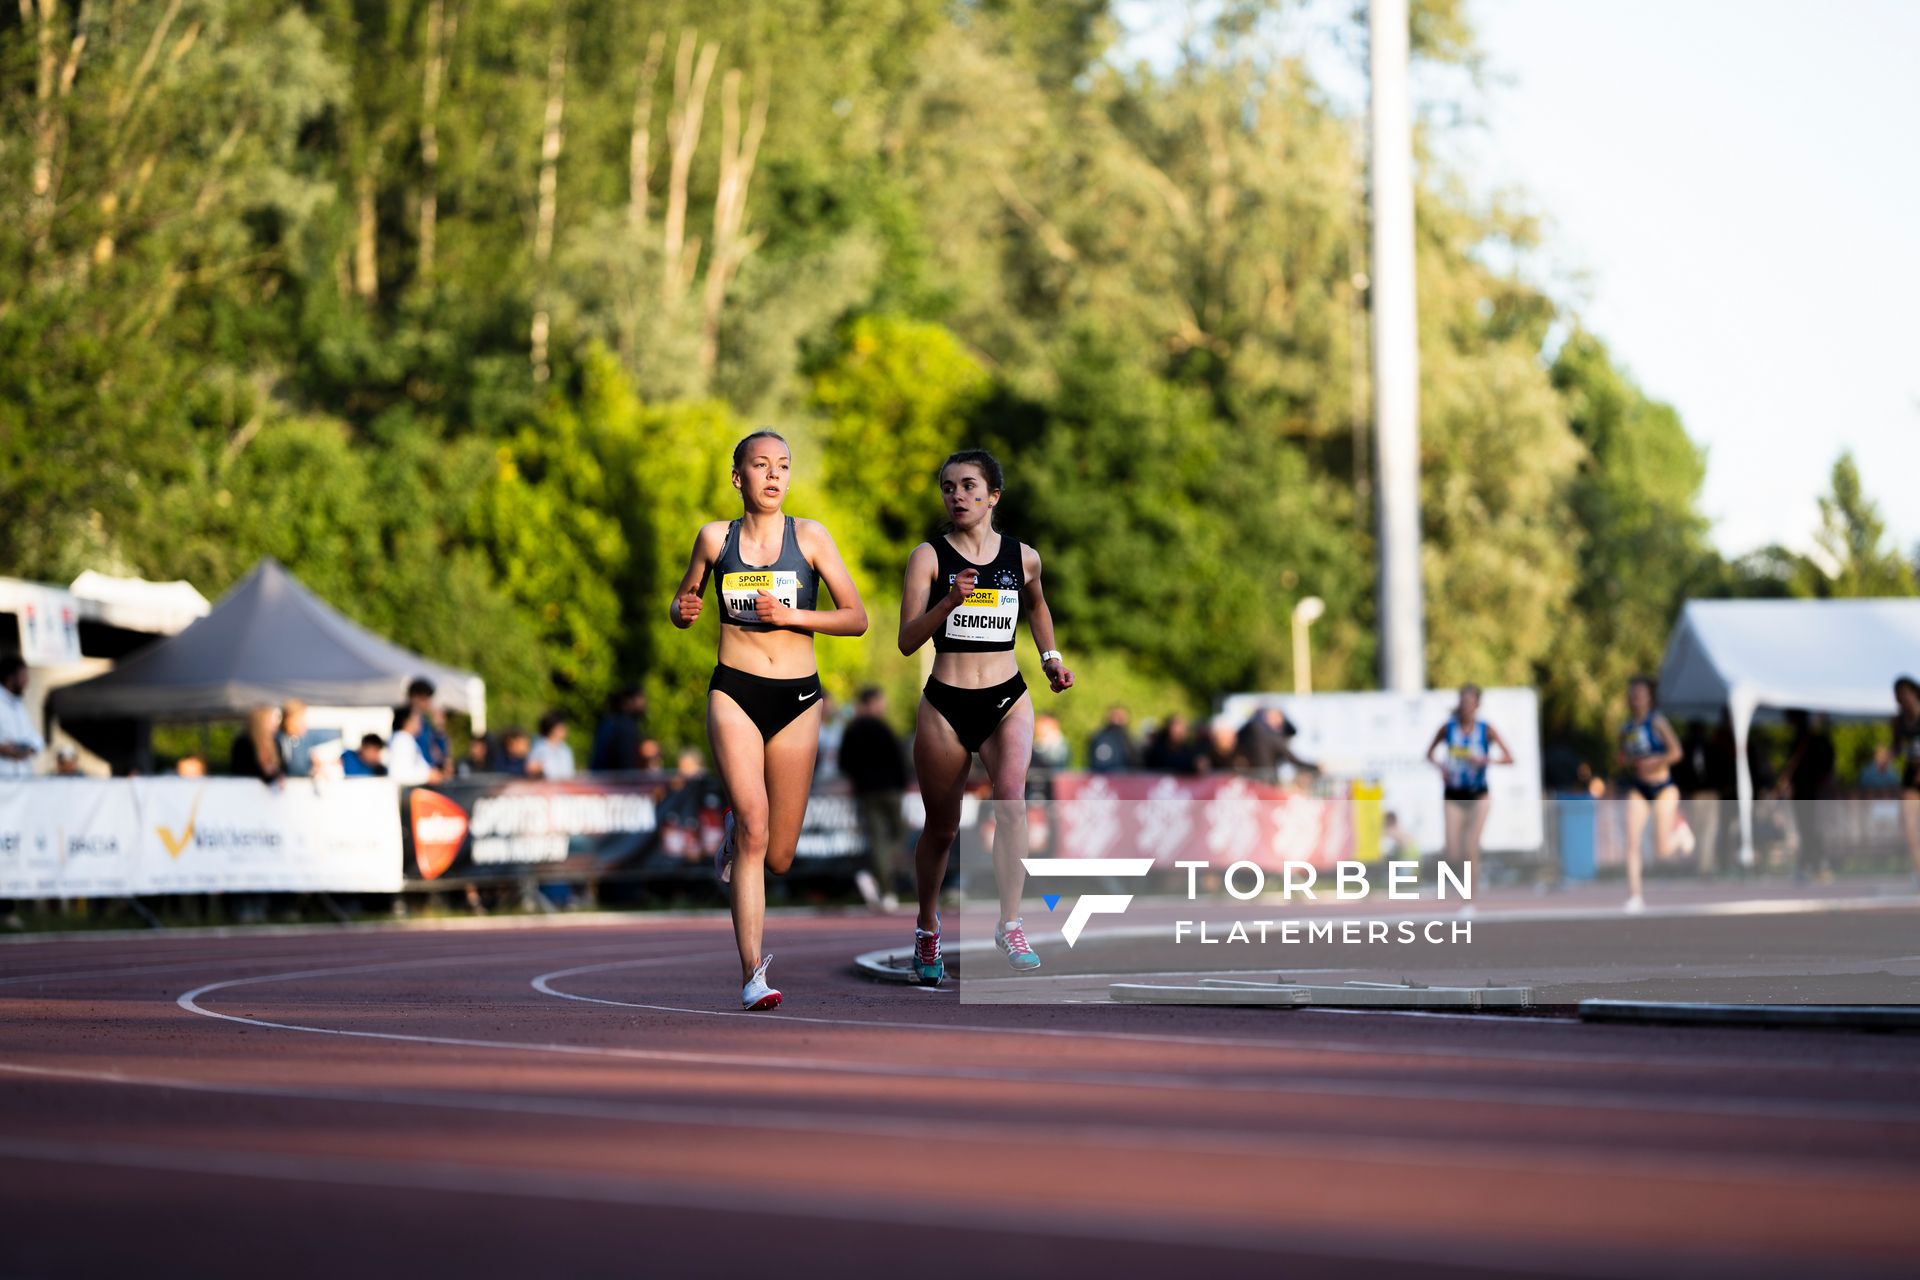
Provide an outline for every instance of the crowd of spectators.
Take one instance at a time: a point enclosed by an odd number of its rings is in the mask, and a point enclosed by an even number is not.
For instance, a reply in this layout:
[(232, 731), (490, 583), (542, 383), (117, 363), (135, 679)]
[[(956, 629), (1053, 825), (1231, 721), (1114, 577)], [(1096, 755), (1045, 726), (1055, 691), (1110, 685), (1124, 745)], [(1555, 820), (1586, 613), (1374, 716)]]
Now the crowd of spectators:
[[(1109, 708), (1102, 726), (1088, 739), (1086, 754), (1087, 768), (1092, 772), (1149, 771), (1189, 777), (1230, 771), (1268, 777), (1277, 776), (1283, 767), (1308, 776), (1318, 773), (1316, 766), (1295, 754), (1292, 742), (1299, 732), (1277, 704), (1267, 704), (1240, 725), (1221, 717), (1208, 723), (1204, 738), (1188, 716), (1178, 711), (1168, 714), (1140, 740), (1132, 735), (1130, 709), (1120, 704)], [(1036, 720), (1035, 767), (1064, 768), (1069, 753), (1057, 722), (1049, 724), (1048, 759), (1043, 764), (1040, 753), (1041, 729)]]

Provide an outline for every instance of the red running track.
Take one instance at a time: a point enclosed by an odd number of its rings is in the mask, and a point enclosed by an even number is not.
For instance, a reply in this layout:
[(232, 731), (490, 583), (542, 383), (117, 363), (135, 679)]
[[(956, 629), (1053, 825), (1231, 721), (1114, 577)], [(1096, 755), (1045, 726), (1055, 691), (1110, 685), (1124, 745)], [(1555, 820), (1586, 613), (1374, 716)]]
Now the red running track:
[(0, 948), (0, 1275), (309, 1275), (1170, 1275), (1427, 1276), (1911, 1275), (1920, 1240), (1920, 1038), (1247, 1009), (963, 1006), (952, 994), (873, 986), (850, 974), (853, 953), (900, 941), (903, 921), (784, 916), (769, 931), (786, 1005), (775, 1014), (737, 1015), (737, 969), (725, 919), (649, 919), (599, 926), (32, 941)]

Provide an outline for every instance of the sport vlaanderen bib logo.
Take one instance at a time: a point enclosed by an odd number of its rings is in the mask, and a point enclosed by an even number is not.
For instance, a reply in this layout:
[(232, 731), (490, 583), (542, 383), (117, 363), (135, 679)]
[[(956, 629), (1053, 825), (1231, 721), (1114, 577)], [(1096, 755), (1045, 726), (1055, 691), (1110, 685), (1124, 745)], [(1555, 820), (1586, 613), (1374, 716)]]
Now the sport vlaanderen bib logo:
[(752, 622), (758, 620), (756, 605), (758, 591), (769, 591), (784, 607), (797, 608), (799, 574), (795, 571), (758, 570), (723, 574), (721, 584), (722, 604), (728, 615), (738, 621)]
[(976, 588), (947, 616), (945, 634), (947, 639), (962, 641), (1001, 642), (1009, 640), (1014, 636), (1019, 610), (1019, 593), (1018, 589)]

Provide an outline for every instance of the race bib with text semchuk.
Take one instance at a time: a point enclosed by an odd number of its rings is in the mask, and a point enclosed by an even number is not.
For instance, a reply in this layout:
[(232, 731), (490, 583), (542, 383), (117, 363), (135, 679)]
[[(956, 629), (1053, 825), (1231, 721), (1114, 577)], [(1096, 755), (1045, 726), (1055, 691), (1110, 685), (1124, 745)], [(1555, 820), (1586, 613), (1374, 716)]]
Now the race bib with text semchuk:
[(724, 608), (729, 616), (744, 623), (758, 621), (756, 603), (758, 592), (767, 591), (788, 608), (797, 607), (798, 575), (796, 571), (778, 570), (754, 570), (724, 574), (721, 583), (721, 597)]
[(1019, 594), (1018, 590), (979, 588), (969, 593), (963, 602), (949, 614), (946, 621), (945, 636), (952, 641), (1003, 642), (1012, 640), (1018, 618)]

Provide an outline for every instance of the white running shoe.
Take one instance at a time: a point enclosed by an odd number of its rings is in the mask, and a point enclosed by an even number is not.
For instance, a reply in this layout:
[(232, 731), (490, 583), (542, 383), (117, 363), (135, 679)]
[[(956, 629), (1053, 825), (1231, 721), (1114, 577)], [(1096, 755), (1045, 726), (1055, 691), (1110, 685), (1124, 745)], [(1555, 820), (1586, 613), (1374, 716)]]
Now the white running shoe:
[(769, 1010), (778, 1007), (782, 1000), (782, 993), (767, 982), (766, 972), (774, 956), (767, 954), (757, 965), (749, 981), (742, 987), (742, 1010), (749, 1011)]
[(1627, 899), (1623, 906), (1623, 910), (1628, 914), (1637, 914), (1645, 911), (1645, 903), (1643, 897), (1637, 893)]
[(715, 855), (715, 867), (718, 880), (723, 884), (730, 884), (733, 855), (733, 836), (735, 823), (732, 810), (729, 808), (725, 814), (723, 839)]
[(870, 871), (862, 869), (855, 872), (854, 879), (856, 886), (868, 908), (877, 911), (882, 910), (882, 901), (878, 883)]

